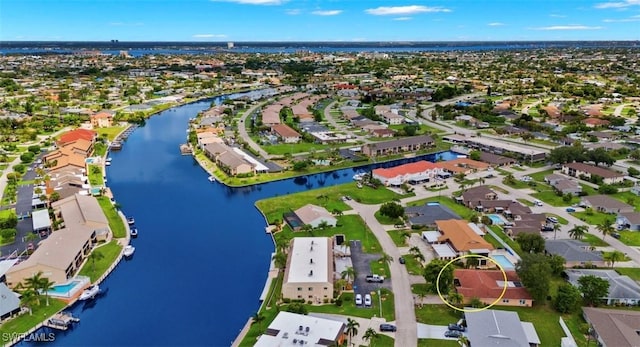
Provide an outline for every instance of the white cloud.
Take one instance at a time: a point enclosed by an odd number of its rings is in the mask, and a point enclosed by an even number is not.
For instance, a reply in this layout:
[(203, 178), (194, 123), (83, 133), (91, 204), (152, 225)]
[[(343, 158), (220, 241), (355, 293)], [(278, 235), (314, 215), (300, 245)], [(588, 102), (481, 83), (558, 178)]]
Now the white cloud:
[(556, 14), (550, 14), (550, 17), (557, 18), (564, 18), (568, 17), (566, 15)]
[(632, 22), (636, 22), (640, 21), (640, 15), (636, 15), (628, 18), (616, 19), (604, 19), (603, 22), (609, 23), (613, 23)]
[(195, 34), (191, 37), (196, 38), (225, 38), (228, 36), (224, 34)]
[(555, 31), (564, 30), (598, 30), (603, 28), (604, 27), (596, 26), (572, 25), (558, 25), (556, 26), (551, 26), (532, 28), (534, 30)]
[(228, 2), (241, 4), (256, 5), (280, 5), (286, 2), (288, 0), (212, 0), (210, 1), (217, 2)]
[(312, 14), (322, 16), (332, 16), (341, 14), (344, 11), (340, 10), (318, 10), (311, 12)]
[(285, 13), (289, 15), (298, 15), (302, 12), (301, 11), (300, 9), (289, 9), (285, 10)]
[(640, 0), (625, 0), (623, 1), (617, 1), (600, 3), (595, 5), (594, 7), (598, 9), (612, 9), (610, 8), (619, 9), (626, 8), (632, 6), (640, 6)]
[(372, 15), (408, 15), (420, 13), (445, 12), (451, 12), (451, 10), (447, 8), (441, 7), (430, 7), (418, 5), (410, 5), (408, 6), (402, 6), (388, 7), (382, 6), (377, 8), (367, 9), (366, 8), (365, 12)]
[(395, 17), (397, 18), (393, 18), (393, 20), (398, 21), (407, 21), (412, 19), (412, 17)]
[(491, 22), (493, 23), (489, 23), (486, 25), (491, 26), (503, 26), (506, 24), (499, 22)]

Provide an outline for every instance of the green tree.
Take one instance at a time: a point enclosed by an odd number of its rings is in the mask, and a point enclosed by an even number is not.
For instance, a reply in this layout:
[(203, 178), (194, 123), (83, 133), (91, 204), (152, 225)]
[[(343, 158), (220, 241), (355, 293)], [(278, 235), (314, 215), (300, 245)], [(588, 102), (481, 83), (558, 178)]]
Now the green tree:
[(392, 262), (393, 262), (394, 259), (389, 254), (385, 253), (383, 253), (381, 257), (377, 260), (380, 262), (386, 263), (388, 264)]
[(265, 316), (259, 312), (256, 312), (252, 317), (252, 324), (258, 324), (258, 326), (260, 330), (262, 329), (261, 324), (265, 319)]
[(554, 308), (559, 312), (564, 314), (568, 313), (572, 313), (579, 308), (582, 298), (580, 290), (574, 286), (568, 283), (563, 283), (558, 287), (558, 291), (554, 303)]
[(481, 157), (481, 151), (475, 150), (474, 150), (469, 153), (469, 158), (473, 160), (480, 161)]
[(597, 225), (596, 229), (601, 232), (603, 236), (602, 237), (603, 241), (605, 239), (606, 235), (612, 234), (615, 230), (613, 226), (613, 221), (611, 221), (607, 219), (605, 219), (598, 225)]
[(445, 268), (447, 261), (442, 260), (438, 259), (435, 259), (425, 266), (424, 270), (423, 275), (425, 279), (430, 285), (430, 289), (432, 293), (437, 293), (438, 289), (437, 284), (437, 279), (440, 271), (444, 268), (440, 277), (439, 284), (440, 293), (448, 293), (453, 283), (453, 266), (448, 266)]
[(605, 262), (609, 263), (612, 268), (616, 262), (619, 262), (625, 260), (626, 258), (625, 254), (623, 252), (616, 250), (615, 250), (611, 252), (604, 252), (603, 255), (603, 260), (605, 260)]
[(549, 257), (549, 263), (551, 267), (552, 271), (552, 273), (556, 276), (557, 276), (561, 275), (562, 271), (564, 271), (566, 262), (565, 258), (559, 255), (553, 255)]
[(454, 290), (452, 290), (448, 293), (447, 297), (447, 301), (452, 305), (458, 307), (464, 302), (464, 298), (462, 294), (459, 293)]
[(91, 262), (92, 266), (92, 274), (95, 274), (95, 265), (96, 261), (99, 261), (103, 259), (104, 257), (104, 255), (98, 250), (94, 250), (88, 257)]
[(367, 341), (369, 344), (370, 345), (372, 341), (378, 338), (378, 334), (374, 329), (370, 327), (365, 332), (363, 336), (363, 340)]
[(33, 308), (36, 304), (36, 302), (39, 302), (39, 296), (37, 292), (30, 288), (28, 288), (20, 292), (21, 296), (20, 301), (21, 305), (25, 307), (29, 310), (29, 314), (32, 315), (32, 310)]
[(404, 215), (404, 209), (400, 204), (393, 202), (388, 202), (381, 205), (379, 212), (383, 215), (387, 216), (391, 218), (399, 218)]
[(536, 302), (540, 304), (544, 304), (550, 288), (550, 283), (552, 270), (547, 257), (540, 253), (525, 253), (517, 264), (516, 267), (516, 271), (522, 282)]
[(26, 288), (35, 292), (38, 301), (38, 305), (40, 305), (40, 291), (42, 280), (42, 271), (39, 271), (39, 272), (35, 274), (31, 277), (25, 279), (25, 286)]
[(600, 300), (608, 295), (609, 287), (609, 282), (599, 277), (592, 275), (586, 275), (588, 276), (583, 276), (578, 279), (579, 289), (582, 294), (584, 300), (586, 305), (592, 306), (596, 305)]
[(351, 345), (351, 340), (353, 336), (358, 334), (358, 328), (360, 325), (358, 322), (351, 318), (347, 318), (346, 332), (349, 338), (349, 345)]
[(577, 225), (573, 228), (569, 230), (569, 235), (574, 239), (579, 240), (583, 238), (586, 233), (588, 229), (587, 226), (581, 225)]
[(281, 271), (285, 269), (287, 261), (287, 256), (285, 253), (281, 252), (277, 252), (274, 256), (274, 265)]
[(540, 253), (544, 251), (545, 247), (545, 241), (543, 237), (538, 234), (521, 233), (517, 235), (516, 240), (519, 245), (524, 252), (531, 253)]
[(54, 284), (56, 283), (52, 281), (48, 278), (47, 277), (43, 277), (40, 282), (40, 286), (39, 286), (41, 291), (44, 292), (46, 301), (46, 305), (49, 306), (49, 295), (48, 291), (53, 289)]

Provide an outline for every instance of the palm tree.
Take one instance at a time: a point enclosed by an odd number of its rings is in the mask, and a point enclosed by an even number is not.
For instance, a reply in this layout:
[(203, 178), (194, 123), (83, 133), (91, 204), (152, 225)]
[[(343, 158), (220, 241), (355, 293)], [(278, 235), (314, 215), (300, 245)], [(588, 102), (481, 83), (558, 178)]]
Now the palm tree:
[(27, 242), (31, 242), (37, 240), (39, 237), (37, 233), (35, 233), (31, 232), (24, 236), (24, 241)]
[(261, 323), (264, 319), (265, 321), (265, 316), (259, 312), (256, 312), (252, 317), (252, 324), (257, 323), (259, 327), (260, 331), (261, 329)]
[(290, 239), (285, 237), (280, 237), (282, 238), (277, 238), (276, 243), (277, 246), (281, 253), (282, 253), (286, 254), (290, 244)]
[(27, 288), (21, 292), (21, 296), (20, 301), (23, 306), (28, 308), (30, 315), (32, 315), (32, 311), (33, 307), (38, 299), (38, 295), (37, 292), (29, 288)]
[(376, 339), (378, 337), (378, 333), (372, 328), (371, 327), (366, 330), (364, 335), (363, 336), (363, 340), (365, 340), (369, 342), (369, 346), (372, 340)]
[(48, 278), (47, 277), (43, 277), (40, 282), (40, 289), (45, 295), (46, 301), (46, 305), (49, 306), (49, 298), (48, 291), (52, 289), (55, 283)]
[(583, 225), (578, 225), (580, 226), (575, 226), (570, 230), (569, 231), (569, 235), (574, 239), (579, 240), (583, 238), (587, 231), (587, 227)]
[(447, 297), (448, 302), (453, 305), (457, 307), (464, 302), (464, 299), (463, 295), (457, 292), (452, 290), (453, 291), (450, 291)]
[(351, 340), (353, 336), (358, 334), (358, 331), (359, 323), (351, 318), (347, 318), (346, 332), (349, 337), (349, 345), (351, 345)]
[(407, 244), (409, 239), (410, 239), (411, 235), (411, 233), (409, 231), (405, 230), (401, 232), (401, 237), (402, 235), (405, 244)]
[(388, 264), (392, 262), (393, 262), (393, 257), (392, 257), (386, 253), (383, 253), (381, 257), (380, 257), (378, 261), (381, 262), (386, 262)]
[(285, 269), (287, 260), (287, 256), (286, 254), (282, 252), (279, 252), (275, 254), (273, 258), (274, 262), (274, 264), (280, 271)]
[(420, 300), (420, 308), (424, 307), (423, 306), (423, 301), (427, 294), (425, 293), (427, 292), (421, 291), (417, 294)]
[(409, 253), (413, 255), (421, 254), (421, 253), (420, 249), (416, 246), (414, 246), (409, 249)]
[(457, 341), (463, 347), (467, 347), (469, 345), (469, 341), (467, 336), (463, 335), (459, 337)]
[(555, 240), (557, 235), (557, 231), (561, 229), (561, 225), (559, 223), (555, 223), (553, 227), (554, 231), (554, 240)]
[(612, 225), (613, 223), (608, 220), (605, 219), (595, 228), (603, 234), (602, 239), (604, 240), (606, 236), (607, 235), (612, 233), (616, 230), (615, 229)]
[(504, 179), (505, 183), (512, 184), (515, 182), (515, 178), (513, 174), (510, 173), (504, 177), (506, 178)]
[(625, 260), (626, 257), (624, 253), (620, 251), (616, 250), (615, 251), (609, 252), (603, 254), (603, 259), (613, 267), (615, 263), (615, 262), (619, 262)]
[(313, 228), (310, 224), (306, 224), (302, 226), (301, 231), (309, 232), (311, 235), (313, 232)]
[(346, 279), (349, 284), (351, 284), (353, 279), (355, 279), (356, 275), (355, 269), (352, 267), (346, 267), (341, 273), (341, 278)]
[(28, 290), (32, 290), (35, 294), (38, 300), (38, 305), (40, 305), (40, 293), (39, 291), (42, 280), (42, 273), (40, 270), (39, 272), (35, 274), (31, 277), (25, 279), (25, 283), (26, 287)]
[(98, 250), (94, 250), (89, 256), (89, 260), (91, 260), (92, 266), (92, 274), (96, 273), (95, 272), (95, 265), (96, 261), (99, 261), (103, 259), (104, 257), (104, 255)]

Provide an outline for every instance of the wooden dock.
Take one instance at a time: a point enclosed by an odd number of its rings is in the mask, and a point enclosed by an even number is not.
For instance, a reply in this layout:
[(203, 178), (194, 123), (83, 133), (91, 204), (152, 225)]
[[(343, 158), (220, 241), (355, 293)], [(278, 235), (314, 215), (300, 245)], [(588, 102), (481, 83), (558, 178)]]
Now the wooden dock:
[(181, 155), (192, 155), (193, 153), (193, 151), (191, 145), (187, 143), (180, 145), (180, 149)]
[(79, 322), (80, 320), (79, 318), (75, 317), (71, 314), (66, 312), (59, 312), (43, 323), (43, 326), (55, 329), (64, 331), (69, 329), (75, 323)]

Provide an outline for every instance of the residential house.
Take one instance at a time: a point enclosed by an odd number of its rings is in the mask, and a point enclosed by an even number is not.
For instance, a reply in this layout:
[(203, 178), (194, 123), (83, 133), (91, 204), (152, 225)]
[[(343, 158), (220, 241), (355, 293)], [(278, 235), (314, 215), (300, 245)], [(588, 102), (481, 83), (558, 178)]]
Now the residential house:
[(259, 336), (253, 347), (278, 347), (287, 345), (296, 346), (340, 346), (345, 343), (346, 335), (346, 324), (342, 321), (319, 317), (288, 312), (284, 311), (280, 311), (273, 321), (269, 325), (263, 335)]
[(455, 199), (461, 202), (466, 206), (473, 209), (482, 204), (483, 201), (492, 200), (497, 200), (497, 195), (489, 186), (484, 185), (470, 188), (463, 192), (461, 196)]
[(91, 115), (90, 119), (91, 123), (94, 128), (111, 127), (113, 124), (113, 119), (116, 113), (115, 111), (107, 110), (103, 110)]
[(582, 186), (573, 180), (569, 179), (565, 176), (557, 174), (551, 174), (544, 177), (545, 181), (551, 185), (557, 191), (563, 194), (563, 195), (570, 194), (577, 196), (581, 195), (582, 191)]
[(337, 219), (328, 211), (323, 207), (311, 204), (308, 204), (294, 211), (295, 214), (300, 221), (305, 225), (310, 225), (314, 228), (318, 228), (323, 222), (332, 227), (337, 225)]
[(284, 106), (278, 104), (274, 104), (268, 106), (262, 110), (262, 124), (266, 126), (270, 126), (278, 124), (281, 124), (280, 115), (279, 117), (280, 111)]
[(497, 139), (484, 137), (464, 137), (456, 134), (442, 136), (443, 140), (455, 143), (463, 144), (470, 148), (477, 149), (481, 151), (501, 155), (505, 154), (511, 156), (530, 162), (541, 161), (546, 158), (546, 152), (534, 148), (501, 141)]
[(617, 219), (616, 224), (630, 230), (635, 231), (640, 231), (640, 212), (622, 212), (624, 213), (619, 213)]
[(230, 147), (222, 143), (211, 143), (204, 145), (204, 154), (213, 161), (224, 171), (228, 174), (233, 176), (241, 174), (254, 174), (256, 171), (256, 165), (248, 161), (241, 155), (237, 153)]
[(68, 143), (73, 142), (79, 139), (83, 139), (94, 143), (97, 137), (97, 132), (87, 129), (79, 128), (74, 130), (69, 131), (61, 135), (59, 140), (57, 141), (58, 145), (62, 145)]
[(384, 122), (390, 125), (398, 125), (403, 123), (404, 119), (405, 118), (401, 116), (392, 112), (386, 112), (381, 115), (382, 119), (383, 117)]
[(513, 238), (522, 233), (538, 234), (539, 235), (542, 229), (546, 224), (546, 215), (541, 213), (534, 214), (532, 213), (522, 213), (518, 212), (518, 213), (510, 224), (504, 226), (505, 232), (508, 235)]
[(592, 250), (592, 246), (582, 241), (576, 240), (563, 239), (559, 240), (545, 240), (545, 253), (549, 255), (557, 255), (561, 256), (566, 260), (565, 267), (570, 268), (576, 266), (583, 266), (587, 264), (591, 264), (595, 266), (602, 267), (606, 265), (603, 259), (601, 252)]
[(579, 286), (579, 277), (592, 275), (605, 280), (609, 283), (609, 287), (608, 294), (604, 297), (600, 299), (608, 305), (618, 304), (635, 306), (640, 304), (640, 285), (630, 277), (618, 274), (615, 270), (578, 269), (565, 269), (563, 275), (571, 284), (577, 287)]
[[(456, 293), (462, 294), (466, 303), (470, 302), (474, 298), (478, 298), (484, 303), (488, 305), (495, 303), (502, 306), (514, 306), (531, 307), (533, 302), (532, 297), (524, 287), (515, 271), (490, 270), (464, 269), (455, 269), (453, 274)], [(506, 273), (506, 283), (504, 278)]]
[(422, 182), (427, 182), (434, 177), (440, 170), (436, 164), (426, 161), (420, 161), (387, 168), (380, 168), (372, 170), (372, 177), (379, 180), (386, 186), (398, 186), (406, 183), (410, 183), (414, 184)]
[(383, 138), (390, 138), (394, 137), (395, 131), (391, 130), (393, 129), (384, 128), (382, 129), (374, 129), (370, 131), (371, 134), (376, 137)]
[(484, 162), (488, 164), (492, 167), (503, 167), (511, 165), (516, 163), (517, 161), (516, 159), (488, 152), (482, 151), (480, 153), (480, 161)]
[(434, 163), (439, 167), (445, 171), (450, 173), (453, 175), (460, 173), (467, 175), (475, 172), (488, 170), (489, 166), (488, 164), (483, 162), (474, 160), (467, 158), (459, 158), (451, 160)]
[(472, 346), (498, 346), (521, 347), (538, 347), (540, 344), (540, 340), (532, 323), (528, 322), (521, 322), (517, 312), (487, 309), (488, 310), (470, 311), (465, 312), (465, 318), (467, 326), (467, 335), (469, 342)]
[(205, 145), (214, 143), (223, 144), (224, 140), (219, 136), (219, 132), (215, 131), (204, 131), (200, 132), (196, 133), (198, 147), (203, 149)]
[(597, 211), (607, 213), (613, 214), (626, 213), (634, 212), (634, 207), (618, 200), (610, 197), (606, 195), (594, 195), (590, 196), (585, 196), (581, 198), (580, 206), (591, 208)]
[(583, 163), (573, 162), (575, 163), (567, 163), (562, 166), (562, 172), (567, 175), (580, 178), (585, 177), (588, 179), (592, 178), (594, 176), (601, 177), (603, 183), (608, 184), (623, 183), (625, 174), (620, 173), (615, 171), (596, 166)]
[(318, 304), (333, 297), (334, 260), (333, 257), (333, 243), (330, 237), (297, 237), (292, 239), (287, 261), (282, 288), (282, 297), (295, 300), (302, 299)]
[(640, 346), (640, 336), (637, 331), (640, 331), (640, 312), (636, 311), (610, 309), (590, 307), (583, 307), (583, 316), (589, 326), (592, 336), (597, 340), (596, 345), (606, 347), (633, 347)]
[(298, 143), (301, 139), (301, 135), (296, 131), (287, 125), (285, 124), (277, 124), (270, 127), (272, 132), (272, 133), (279, 137), (284, 143)]
[(585, 119), (582, 121), (587, 127), (592, 128), (608, 126), (610, 123), (608, 120), (597, 118), (590, 117), (590, 118)]
[[(487, 256), (490, 251), (494, 249), (493, 245), (486, 241), (468, 225), (468, 221), (451, 219), (449, 220), (439, 220), (435, 221), (437, 229), (441, 235), (438, 239), (438, 244), (447, 244), (457, 255), (478, 254)], [(481, 259), (480, 261), (480, 265), (487, 265), (486, 261)]]
[(424, 205), (418, 206), (409, 206), (404, 209), (406, 215), (411, 226), (435, 226), (436, 221), (440, 220), (461, 219), (461, 217), (444, 205), (437, 204), (437, 205), (426, 203)]
[(432, 147), (436, 143), (430, 135), (422, 135), (420, 136), (415, 136), (391, 141), (366, 144), (362, 146), (362, 153), (367, 156), (372, 157), (396, 154), (407, 152), (415, 152)]
[(48, 169), (50, 173), (54, 173), (63, 170), (85, 170), (86, 166), (86, 162), (85, 161), (86, 157), (80, 154), (75, 153), (67, 148), (68, 149), (63, 148), (51, 152), (44, 156), (43, 157), (43, 162)]
[(0, 283), (0, 321), (4, 321), (6, 319), (11, 317), (16, 314), (20, 313), (20, 300), (19, 295), (9, 289), (4, 283)]

